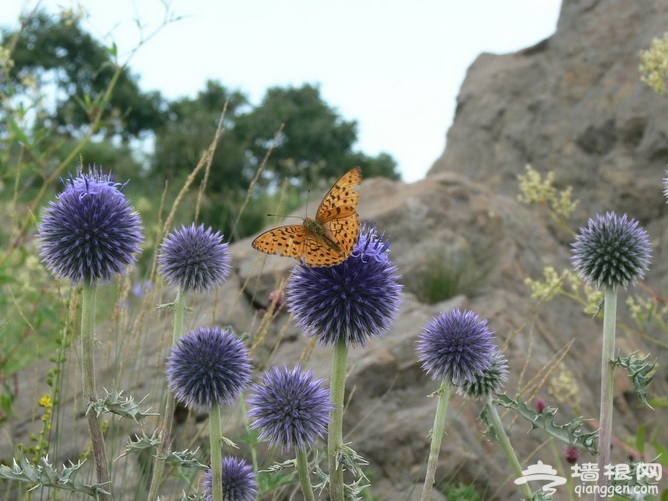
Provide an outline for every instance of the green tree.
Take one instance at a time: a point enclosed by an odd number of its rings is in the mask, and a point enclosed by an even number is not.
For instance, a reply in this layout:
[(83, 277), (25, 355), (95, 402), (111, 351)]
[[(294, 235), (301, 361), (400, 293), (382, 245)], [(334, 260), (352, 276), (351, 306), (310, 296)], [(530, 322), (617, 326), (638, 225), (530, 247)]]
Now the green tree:
[(344, 120), (335, 109), (329, 106), (321, 97), (319, 87), (307, 83), (299, 87), (275, 87), (268, 89), (262, 102), (249, 113), (240, 117), (237, 126), (240, 134), (247, 138), (250, 145), (249, 159), (257, 163), (265, 156), (279, 127), (284, 126), (271, 154), (269, 165), (277, 180), (287, 178), (311, 184), (323, 178), (328, 182), (356, 165), (362, 166), (365, 177), (379, 175), (397, 179), (396, 162), (385, 152), (374, 158), (352, 150), (357, 138), (357, 122)]
[(318, 86), (307, 85), (297, 88), (270, 88), (259, 106), (251, 107), (245, 95), (238, 91), (230, 91), (217, 81), (208, 81), (204, 89), (193, 98), (185, 97), (169, 104), (166, 113), (168, 120), (157, 130), (151, 175), (169, 179), (181, 178), (191, 172), (210, 143), (226, 101), (225, 131), (213, 157), (202, 216), (207, 223), (224, 228), (224, 232), (230, 236), (231, 227), (257, 169), (273, 145), (267, 166), (255, 187), (254, 203), (247, 208), (239, 227), (234, 228), (234, 238), (258, 230), (264, 221), (265, 203), (271, 204), (271, 194), (280, 186), (290, 188), (290, 203), (284, 208), (289, 210), (303, 198), (298, 193), (306, 186), (325, 185), (356, 165), (361, 166), (365, 177), (383, 176), (399, 179), (395, 161), (386, 152), (374, 157), (352, 149), (357, 139), (357, 122), (345, 120), (321, 98)]
[[(38, 79), (38, 87), (46, 89), (54, 85), (56, 101), (54, 108), (48, 115), (40, 118), (44, 126), (62, 136), (76, 136), (81, 127), (88, 125), (95, 110), (96, 100), (101, 97), (111, 82), (117, 67), (114, 57), (114, 48), (105, 47), (82, 28), (79, 17), (65, 13), (58, 16), (53, 16), (44, 11), (39, 11), (24, 19), (20, 32), (2, 29), (3, 45), (9, 45), (11, 40), (15, 42), (12, 55), (14, 67), (8, 79), (0, 81), (0, 91), (4, 93), (10, 88), (19, 95), (24, 90), (23, 85), (24, 77), (30, 75)], [(163, 100), (159, 92), (141, 92), (136, 77), (126, 68), (122, 68), (112, 95), (104, 107), (103, 121), (100, 128), (106, 137), (119, 136), (125, 141), (157, 128), (163, 123)]]
[(268, 89), (262, 102), (249, 113), (240, 118), (239, 125), (242, 134), (250, 139), (250, 159), (257, 163), (265, 156), (279, 127), (283, 124), (283, 129), (271, 154), (269, 168), (279, 179), (292, 178), (311, 183), (321, 177), (334, 178), (353, 166), (349, 161), (353, 145), (357, 138), (357, 122), (344, 120), (329, 106), (322, 100), (318, 87), (306, 84), (298, 88), (292, 87), (283, 88), (275, 87)]
[(245, 192), (254, 173), (247, 170), (245, 154), (247, 147), (246, 140), (238, 135), (235, 125), (240, 113), (247, 108), (247, 97), (240, 92), (228, 90), (218, 82), (207, 81), (204, 90), (199, 92), (195, 98), (184, 97), (168, 104), (166, 115), (167, 121), (155, 131), (156, 135), (151, 171), (163, 178), (174, 179), (189, 173), (195, 168), (202, 154), (211, 143), (222, 112), (227, 101), (227, 108), (224, 121), (225, 131), (213, 157), (207, 191), (218, 194), (236, 192)]
[[(169, 103), (166, 114), (167, 119), (163, 126), (156, 129), (154, 150), (149, 176), (153, 180), (168, 179), (171, 186), (177, 186), (197, 165), (203, 153), (211, 144), (222, 112), (225, 107), (224, 126), (225, 130), (213, 156), (207, 183), (206, 195), (201, 208), (201, 221), (221, 229), (228, 238), (236, 238), (256, 229), (259, 223), (253, 223), (249, 230), (245, 221), (238, 226), (234, 224), (243, 200), (255, 171), (250, 165), (246, 157), (248, 146), (246, 139), (238, 134), (236, 123), (241, 113), (248, 109), (248, 98), (241, 92), (228, 90), (217, 81), (207, 81), (204, 90), (199, 92), (194, 98), (184, 97)], [(257, 215), (253, 219), (260, 221)]]

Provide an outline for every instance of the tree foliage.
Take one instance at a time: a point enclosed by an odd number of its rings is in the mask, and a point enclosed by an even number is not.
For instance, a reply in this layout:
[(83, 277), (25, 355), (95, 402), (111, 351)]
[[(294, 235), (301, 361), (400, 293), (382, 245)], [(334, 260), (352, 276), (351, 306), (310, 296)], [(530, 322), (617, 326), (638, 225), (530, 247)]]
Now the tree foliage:
[(367, 176), (384, 176), (398, 179), (396, 164), (390, 155), (383, 153), (374, 158), (352, 149), (357, 139), (356, 122), (343, 120), (322, 98), (318, 87), (307, 84), (300, 87), (270, 88), (259, 105), (251, 108), (245, 95), (238, 91), (229, 91), (218, 82), (208, 81), (205, 89), (194, 98), (184, 98), (169, 104), (168, 123), (157, 134), (153, 169), (171, 176), (191, 170), (210, 141), (221, 111), (227, 99), (226, 130), (213, 161), (209, 185), (210, 191), (219, 192), (234, 189), (246, 189), (260, 164), (267, 154), (272, 149), (260, 186), (277, 186), (285, 178), (298, 185), (305, 183), (312, 184), (320, 179), (330, 180), (359, 164)]
[[(39, 11), (25, 19), (20, 31), (2, 30), (3, 45), (15, 40), (12, 55), (14, 70), (7, 80), (0, 81), (1, 90), (6, 93), (8, 84), (18, 93), (25, 89), (24, 79), (28, 75), (38, 78), (38, 86), (46, 90), (55, 88), (55, 106), (51, 113), (42, 119), (48, 128), (62, 135), (75, 136), (78, 130), (89, 123), (91, 111), (89, 104), (104, 93), (115, 73), (114, 48), (106, 48), (81, 27), (80, 18), (65, 13), (59, 16), (53, 16), (44, 11)], [(106, 137), (119, 136), (125, 140), (156, 129), (163, 123), (162, 98), (159, 92), (141, 92), (136, 77), (126, 68), (122, 69), (110, 98), (106, 104), (103, 117), (103, 129)]]
[[(264, 159), (269, 158), (254, 188), (252, 208), (246, 207), (247, 216), (236, 236), (256, 231), (262, 223), (268, 207), (280, 187), (289, 189), (289, 199), (299, 204), (304, 187), (323, 186), (356, 165), (361, 166), (365, 177), (382, 176), (399, 179), (395, 161), (385, 152), (374, 157), (353, 149), (357, 138), (357, 122), (344, 118), (321, 97), (319, 86), (307, 84), (297, 87), (275, 87), (268, 89), (260, 103), (253, 106), (242, 91), (229, 89), (219, 82), (211, 80), (193, 97), (184, 97), (168, 102), (157, 92), (144, 92), (129, 69), (116, 61), (115, 47), (106, 47), (83, 29), (79, 17), (66, 12), (55, 16), (39, 10), (24, 19), (20, 30), (2, 29), (3, 46), (9, 48), (12, 66), (0, 82), (0, 95), (9, 96), (15, 104), (30, 92), (45, 97), (48, 104), (35, 106), (33, 131), (40, 131), (26, 150), (40, 166), (46, 150), (67, 156), (68, 146), (87, 135), (91, 142), (79, 152), (85, 164), (96, 164), (119, 174), (125, 172), (133, 177), (133, 182), (155, 186), (177, 186), (195, 167), (213, 139), (222, 111), (226, 109), (224, 123), (225, 131), (213, 157), (201, 213), (206, 222), (219, 226), (229, 235), (250, 185)], [(133, 151), (131, 138), (152, 138), (153, 152)]]
[(230, 91), (216, 81), (207, 81), (204, 90), (199, 92), (194, 98), (185, 97), (169, 103), (166, 114), (167, 119), (163, 126), (155, 130), (155, 145), (151, 170), (153, 174), (163, 178), (174, 179), (187, 174), (196, 166), (202, 154), (210, 144), (223, 110), (226, 105), (225, 122), (225, 132), (213, 158), (208, 185), (209, 192), (221, 193), (245, 191), (253, 174), (246, 169), (245, 153), (247, 146), (245, 139), (238, 134), (235, 125), (239, 115), (249, 106), (246, 96), (238, 91)]
[(282, 124), (283, 128), (270, 158), (270, 168), (279, 178), (292, 178), (305, 179), (309, 182), (320, 176), (328, 178), (334, 177), (354, 166), (350, 164), (353, 145), (357, 138), (357, 123), (353, 121), (345, 121), (329, 106), (322, 100), (318, 87), (306, 84), (298, 88), (292, 87), (285, 88), (275, 87), (269, 89), (261, 103), (241, 119), (239, 125), (246, 137), (252, 138), (250, 145), (251, 158), (258, 160), (265, 156), (277, 131)]

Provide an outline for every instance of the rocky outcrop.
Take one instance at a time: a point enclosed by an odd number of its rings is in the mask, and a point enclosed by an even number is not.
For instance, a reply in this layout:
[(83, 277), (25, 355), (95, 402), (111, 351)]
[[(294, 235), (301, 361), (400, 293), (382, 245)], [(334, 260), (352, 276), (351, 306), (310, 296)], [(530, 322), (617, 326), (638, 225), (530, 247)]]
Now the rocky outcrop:
[(574, 186), (577, 197), (582, 200), (577, 216), (581, 220), (593, 212), (612, 210), (629, 213), (645, 223), (666, 213), (660, 180), (668, 163), (668, 99), (658, 96), (639, 80), (639, 51), (648, 48), (653, 38), (662, 37), (668, 25), (668, 6), (664, 0), (564, 0), (556, 33), (534, 46), (512, 54), (481, 54), (470, 67), (458, 97), (454, 122), (447, 135), (447, 147), (429, 172), (454, 171), (504, 194), (516, 193), (516, 178), (528, 163), (541, 172), (556, 171), (559, 184)]

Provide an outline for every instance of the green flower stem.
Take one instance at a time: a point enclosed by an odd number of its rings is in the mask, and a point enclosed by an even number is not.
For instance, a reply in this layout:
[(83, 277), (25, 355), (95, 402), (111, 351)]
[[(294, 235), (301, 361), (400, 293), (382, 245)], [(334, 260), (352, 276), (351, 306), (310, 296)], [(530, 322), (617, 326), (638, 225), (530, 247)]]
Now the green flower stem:
[[(565, 467), (562, 458), (562, 453), (557, 446), (558, 442), (553, 439), (549, 440), (549, 444), (550, 450), (552, 454), (555, 465), (555, 469), (558, 471), (568, 471), (570, 467)], [(573, 485), (574, 483), (574, 478), (570, 475), (566, 479), (567, 481), (566, 485), (568, 488), (567, 490), (570, 501), (576, 501), (576, 499)]]
[(450, 384), (444, 382), (441, 387), (436, 391), (439, 397), (431, 435), (431, 444), (426, 474), (421, 497), (421, 501), (431, 501), (433, 488), (435, 481), (435, 474), (443, 436), (445, 429), (445, 420), (451, 392)]
[[(599, 471), (603, 472), (605, 466), (610, 462), (610, 452), (613, 410), (613, 396), (614, 386), (612, 361), (615, 354), (615, 336), (616, 324), (617, 292), (615, 287), (607, 287), (604, 292), (604, 308), (601, 377), (601, 390), (598, 449), (599, 453), (598, 463)], [(606, 485), (607, 476), (599, 474), (599, 485)], [(596, 500), (604, 499), (598, 493)]]
[(297, 453), (296, 461), (298, 474), (302, 492), (306, 501), (315, 501), (312, 485), (310, 479), (310, 475), (307, 454), (304, 449), (299, 449)]
[[(164, 460), (167, 456), (170, 450), (175, 404), (175, 400), (170, 390), (166, 392), (163, 417), (163, 426), (160, 434), (161, 442), (154, 460), (153, 474), (148, 499), (149, 501), (153, 501), (157, 498), (159, 489), (163, 481), (163, 474), (165, 465)], [(174, 316), (172, 347), (174, 347), (179, 338), (183, 333), (185, 306), (185, 293), (179, 290), (173, 306)]]
[(221, 424), (221, 411), (219, 403), (214, 403), (210, 412), (210, 439), (211, 459), (212, 487), (213, 501), (223, 501), (222, 457), (221, 450), (221, 439), (222, 435)]
[(344, 447), (342, 429), (347, 356), (347, 348), (344, 340), (340, 339), (335, 347), (331, 375), (330, 390), (333, 409), (328, 431), (328, 452), (330, 501), (344, 501), (343, 465), (337, 459), (338, 454), (342, 452)]
[[(82, 372), (84, 399), (87, 405), (96, 402), (98, 398), (96, 391), (94, 354), (95, 336), (96, 290), (96, 286), (85, 283), (83, 287), (82, 297), (81, 341), (82, 349)], [(87, 409), (86, 413), (96, 467), (96, 477), (98, 483), (104, 485), (106, 490), (110, 490), (109, 466), (107, 462), (104, 440), (99, 421), (94, 411)], [(108, 500), (109, 496), (103, 495), (103, 499)]]
[[(505, 431), (504, 427), (497, 410), (492, 400), (491, 394), (486, 397), (485, 405), (487, 409), (491, 424), (494, 428), (501, 447), (509, 462), (515, 478), (518, 479), (524, 476), (520, 463), (511, 444), (508, 436)], [(527, 483), (519, 484), (520, 490), (525, 500), (531, 499), (532, 493)]]

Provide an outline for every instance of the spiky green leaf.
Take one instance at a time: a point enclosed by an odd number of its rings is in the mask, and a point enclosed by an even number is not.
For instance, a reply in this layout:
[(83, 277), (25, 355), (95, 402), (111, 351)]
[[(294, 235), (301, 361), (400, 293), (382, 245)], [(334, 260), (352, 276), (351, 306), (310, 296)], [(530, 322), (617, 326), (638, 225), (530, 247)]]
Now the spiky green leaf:
[(105, 398), (89, 403), (87, 412), (93, 411), (98, 417), (105, 412), (109, 412), (125, 418), (129, 418), (138, 423), (142, 421), (148, 416), (157, 416), (157, 413), (143, 412), (139, 410), (139, 405), (148, 397), (144, 397), (140, 402), (135, 402), (133, 396), (125, 397), (122, 396), (123, 390), (118, 391), (113, 388), (111, 392), (104, 388), (106, 394)]
[(636, 394), (642, 403), (652, 408), (647, 399), (648, 396), (647, 387), (652, 380), (656, 364), (656, 361), (651, 363), (647, 363), (648, 355), (641, 359), (634, 359), (637, 351), (626, 357), (619, 357), (613, 361), (613, 364), (624, 368), (629, 374), (632, 380)]
[(557, 425), (554, 421), (554, 417), (557, 411), (557, 408), (547, 407), (540, 413), (538, 413), (526, 405), (519, 396), (516, 402), (504, 394), (502, 395), (497, 395), (496, 403), (510, 409), (514, 410), (531, 424), (531, 430), (538, 429), (542, 429), (551, 436), (567, 444), (588, 452), (593, 454), (597, 454), (597, 440), (598, 432), (585, 433), (581, 430), (585, 423), (582, 419), (576, 418), (563, 425)]
[(46, 487), (56, 488), (88, 495), (96, 499), (109, 494), (101, 484), (86, 484), (80, 470), (85, 461), (79, 461), (75, 464), (70, 462), (70, 466), (65, 466), (59, 471), (48, 462), (48, 456), (40, 459), (37, 466), (24, 457), (18, 463), (14, 459), (12, 467), (0, 465), (0, 478), (19, 481), (33, 485), (29, 490)]

